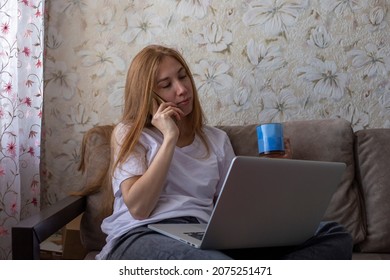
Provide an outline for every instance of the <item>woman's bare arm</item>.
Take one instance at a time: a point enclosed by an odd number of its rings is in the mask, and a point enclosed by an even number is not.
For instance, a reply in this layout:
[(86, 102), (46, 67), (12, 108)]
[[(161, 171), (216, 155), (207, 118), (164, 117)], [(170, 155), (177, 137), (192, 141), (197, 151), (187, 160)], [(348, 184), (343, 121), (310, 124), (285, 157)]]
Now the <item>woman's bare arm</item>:
[(123, 195), (124, 201), (133, 217), (140, 220), (148, 218), (154, 209), (161, 194), (168, 171), (179, 135), (179, 130), (172, 117), (179, 119), (182, 113), (181, 110), (171, 104), (167, 103), (162, 104), (157, 109), (157, 104), (154, 102), (153, 107), (154, 114), (152, 124), (162, 132), (164, 138), (162, 144), (150, 166), (143, 175), (130, 178), (122, 182), (121, 189)]

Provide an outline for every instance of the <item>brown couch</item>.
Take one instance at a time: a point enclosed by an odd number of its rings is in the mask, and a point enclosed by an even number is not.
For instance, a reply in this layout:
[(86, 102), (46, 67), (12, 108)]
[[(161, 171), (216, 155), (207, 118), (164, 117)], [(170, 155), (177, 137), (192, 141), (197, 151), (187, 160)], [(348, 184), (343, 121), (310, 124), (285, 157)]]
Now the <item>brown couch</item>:
[[(353, 237), (355, 245), (353, 259), (390, 259), (390, 221), (387, 217), (390, 211), (390, 129), (369, 129), (353, 132), (350, 123), (341, 119), (328, 120), (289, 121), (284, 123), (285, 136), (290, 138), (294, 159), (345, 162), (348, 166), (338, 189), (334, 195), (323, 219), (338, 221), (346, 227)], [(20, 259), (39, 258), (39, 243), (77, 216), (83, 212), (80, 230), (82, 243), (89, 253), (85, 258), (93, 258), (97, 251), (101, 249), (105, 242), (105, 236), (100, 229), (101, 218), (98, 214), (102, 203), (102, 193), (98, 192), (85, 196), (71, 196), (44, 210), (38, 215), (29, 218), (21, 222), (12, 230), (13, 242), (13, 259)], [(99, 126), (90, 130), (84, 137), (83, 162), (85, 183), (90, 183), (94, 181), (104, 182), (109, 161), (109, 140), (113, 126)], [(236, 154), (241, 155), (257, 156), (256, 124), (237, 126), (220, 126), (229, 136)]]

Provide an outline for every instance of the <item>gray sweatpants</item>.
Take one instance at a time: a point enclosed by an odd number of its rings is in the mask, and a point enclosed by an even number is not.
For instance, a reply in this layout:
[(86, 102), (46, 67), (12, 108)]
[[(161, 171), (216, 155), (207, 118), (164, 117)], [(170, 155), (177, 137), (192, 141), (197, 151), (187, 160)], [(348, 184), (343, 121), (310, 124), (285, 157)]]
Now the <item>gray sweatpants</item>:
[[(123, 235), (117, 242), (114, 247), (108, 255), (106, 259), (119, 260), (180, 260), (213, 260), (236, 259), (288, 259), (303, 260), (307, 259), (318, 260), (332, 260), (351, 259), (353, 244), (351, 236), (342, 226), (334, 222), (322, 222), (314, 236), (299, 246), (285, 247), (256, 248), (244, 249), (222, 250), (206, 250), (198, 249), (149, 229), (145, 226), (134, 229)], [(193, 223), (198, 221), (194, 218), (186, 217), (166, 220), (167, 223)]]

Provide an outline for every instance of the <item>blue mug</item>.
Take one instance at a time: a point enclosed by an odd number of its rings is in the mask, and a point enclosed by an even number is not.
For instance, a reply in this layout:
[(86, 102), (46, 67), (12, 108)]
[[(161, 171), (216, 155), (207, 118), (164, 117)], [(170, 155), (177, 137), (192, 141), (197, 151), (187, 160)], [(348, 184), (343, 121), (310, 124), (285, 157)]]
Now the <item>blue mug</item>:
[(262, 124), (257, 127), (258, 147), (259, 155), (263, 155), (278, 154), (282, 155), (285, 154), (284, 140), (283, 131), (283, 127), (281, 123), (268, 123), (266, 124)]

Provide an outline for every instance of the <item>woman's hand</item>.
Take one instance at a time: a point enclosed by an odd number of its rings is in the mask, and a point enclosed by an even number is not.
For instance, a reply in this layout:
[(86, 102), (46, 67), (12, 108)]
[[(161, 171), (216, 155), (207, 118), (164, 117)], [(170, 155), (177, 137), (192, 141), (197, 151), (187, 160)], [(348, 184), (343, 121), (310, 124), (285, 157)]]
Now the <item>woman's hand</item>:
[(292, 159), (292, 149), (291, 145), (290, 140), (289, 138), (284, 138), (285, 153), (282, 158)]
[(177, 107), (175, 103), (169, 102), (164, 102), (159, 105), (154, 98), (152, 101), (152, 115), (153, 115), (151, 123), (164, 135), (164, 138), (169, 137), (173, 137), (177, 140), (179, 136), (179, 129), (175, 121), (180, 121), (184, 114), (181, 109)]
[(272, 154), (262, 155), (262, 157), (273, 158), (279, 158), (292, 159), (292, 150), (290, 140), (289, 138), (284, 138), (284, 143), (285, 153), (283, 154)]

